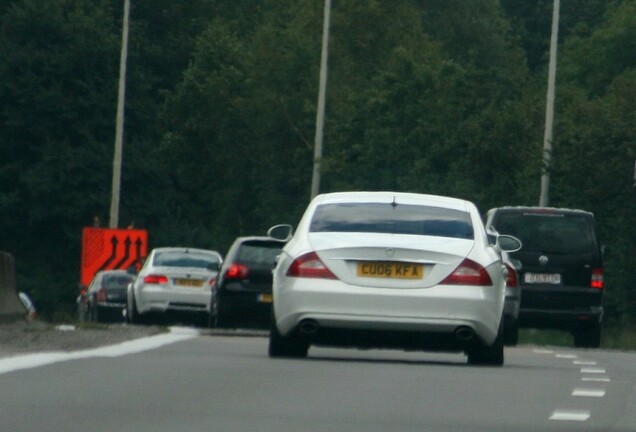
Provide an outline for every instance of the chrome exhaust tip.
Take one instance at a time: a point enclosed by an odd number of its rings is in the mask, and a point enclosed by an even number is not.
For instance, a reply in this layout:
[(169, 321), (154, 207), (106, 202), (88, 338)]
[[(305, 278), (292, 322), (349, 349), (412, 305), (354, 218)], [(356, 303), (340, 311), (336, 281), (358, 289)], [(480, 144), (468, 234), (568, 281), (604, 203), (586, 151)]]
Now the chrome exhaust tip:
[(463, 341), (468, 341), (474, 338), (474, 330), (471, 328), (467, 326), (459, 326), (455, 331), (455, 335), (458, 340)]
[(311, 335), (316, 334), (319, 328), (319, 324), (314, 320), (310, 319), (306, 319), (302, 321), (301, 321), (298, 327), (298, 330), (301, 334), (306, 335)]

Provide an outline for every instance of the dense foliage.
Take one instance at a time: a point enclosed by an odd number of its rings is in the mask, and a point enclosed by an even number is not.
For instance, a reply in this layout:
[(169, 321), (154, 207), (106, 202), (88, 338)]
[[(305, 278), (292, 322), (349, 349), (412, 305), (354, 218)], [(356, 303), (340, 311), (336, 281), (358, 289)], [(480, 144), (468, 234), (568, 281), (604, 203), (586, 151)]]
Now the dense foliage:
[[(148, 229), (152, 246), (187, 245), (225, 250), (237, 235), (262, 234), (273, 223), (296, 223), (309, 198), (324, 4), (314, 0), (132, 0), (120, 224)], [(539, 196), (548, 53), (552, 12), (552, 0), (443, 0), (333, 0), (326, 122), (321, 190), (395, 190), (452, 195), (472, 200), (484, 211), (495, 205), (537, 205)], [(99, 219), (106, 227), (110, 201), (123, 0), (3, 0), (0, 4), (0, 248), (16, 255), (19, 288), (30, 292), (45, 314), (72, 309), (79, 277), (81, 229)], [(633, 287), (636, 265), (636, 200), (633, 182), (636, 134), (636, 0), (579, 0), (562, 2), (551, 196), (550, 205), (583, 208), (596, 213), (607, 252), (608, 318), (625, 324), (636, 317), (636, 296)]]

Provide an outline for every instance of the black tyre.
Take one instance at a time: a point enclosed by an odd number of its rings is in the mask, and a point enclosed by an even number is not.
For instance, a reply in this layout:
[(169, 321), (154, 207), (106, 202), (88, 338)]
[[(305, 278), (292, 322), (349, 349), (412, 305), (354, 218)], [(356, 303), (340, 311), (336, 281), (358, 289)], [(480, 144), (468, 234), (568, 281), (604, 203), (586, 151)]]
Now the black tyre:
[(143, 324), (142, 318), (137, 309), (136, 304), (135, 297), (133, 292), (130, 299), (127, 303), (126, 310), (126, 322), (130, 324)]
[(213, 326), (217, 328), (232, 328), (234, 325), (230, 312), (226, 304), (225, 306), (219, 299), (217, 301), (213, 318), (214, 322)]
[(100, 313), (99, 308), (97, 305), (93, 305), (90, 310), (90, 321), (95, 322), (101, 322), (102, 318), (102, 314)]
[(278, 330), (273, 315), (270, 327), (270, 331), (268, 353), (271, 358), (303, 358), (307, 357), (309, 346), (308, 342), (296, 336), (282, 336)]
[(504, 323), (504, 346), (515, 346), (518, 344), (519, 332), (519, 328), (518, 321), (512, 319)]
[(579, 329), (574, 332), (574, 346), (584, 348), (599, 348), (601, 344), (602, 334), (602, 324), (597, 322), (583, 328)]
[(491, 346), (482, 345), (472, 348), (467, 352), (468, 358), (468, 364), (474, 365), (495, 366), (503, 366), (504, 362), (504, 329), (503, 320), (502, 318), (497, 337)]

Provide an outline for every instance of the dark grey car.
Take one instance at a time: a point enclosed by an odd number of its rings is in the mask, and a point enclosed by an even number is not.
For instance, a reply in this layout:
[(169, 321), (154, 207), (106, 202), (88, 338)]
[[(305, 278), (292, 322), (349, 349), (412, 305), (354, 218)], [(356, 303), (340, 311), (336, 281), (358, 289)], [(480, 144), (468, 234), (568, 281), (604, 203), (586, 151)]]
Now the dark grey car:
[(85, 292), (80, 294), (78, 301), (78, 311), (80, 320), (99, 322), (123, 321), (123, 313), (126, 303), (126, 293), (127, 285), (133, 280), (133, 276), (123, 270), (105, 270), (97, 272)]
[(235, 240), (227, 253), (222, 267), (212, 289), (212, 302), (210, 320), (210, 325), (214, 327), (224, 327), (265, 326), (269, 321), (271, 311), (272, 295), (272, 271), (276, 264), (276, 259), (286, 242), (268, 237), (253, 237), (240, 237)]
[(509, 255), (520, 263), (518, 273), (521, 292), (519, 323), (521, 327), (562, 329), (570, 331), (574, 337), (574, 345), (578, 347), (598, 347), (601, 341), (604, 291), (602, 250), (593, 214), (582, 210), (535, 207), (499, 207), (488, 211), (486, 226), (500, 233), (512, 235), (520, 239), (523, 244), (522, 249)]

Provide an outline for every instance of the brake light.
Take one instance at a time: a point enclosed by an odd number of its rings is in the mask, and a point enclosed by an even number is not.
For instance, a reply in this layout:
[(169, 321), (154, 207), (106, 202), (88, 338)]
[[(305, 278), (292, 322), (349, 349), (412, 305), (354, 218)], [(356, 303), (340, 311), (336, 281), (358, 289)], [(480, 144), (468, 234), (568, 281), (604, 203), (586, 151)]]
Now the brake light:
[(518, 277), (516, 270), (508, 264), (505, 264), (507, 271), (506, 281), (506, 285), (509, 287), (517, 287), (518, 285), (518, 281), (517, 277)]
[(144, 277), (144, 283), (151, 284), (165, 284), (168, 282), (168, 278), (166, 276), (160, 275), (156, 275), (152, 274)]
[(106, 302), (107, 300), (107, 294), (105, 289), (103, 287), (96, 292), (96, 301), (99, 302)]
[(604, 287), (603, 268), (596, 268), (592, 270), (590, 287), (598, 289), (603, 289)]
[(335, 275), (329, 270), (319, 258), (315, 252), (310, 252), (295, 259), (290, 266), (287, 272), (287, 276), (294, 277), (314, 278), (333, 279), (337, 279)]
[(225, 278), (230, 279), (246, 279), (249, 275), (249, 268), (244, 265), (234, 263), (229, 267), (225, 273)]
[(488, 286), (492, 285), (492, 281), (488, 273), (484, 267), (469, 259), (464, 259), (464, 261), (446, 278), (440, 284), (449, 285), (465, 285)]

